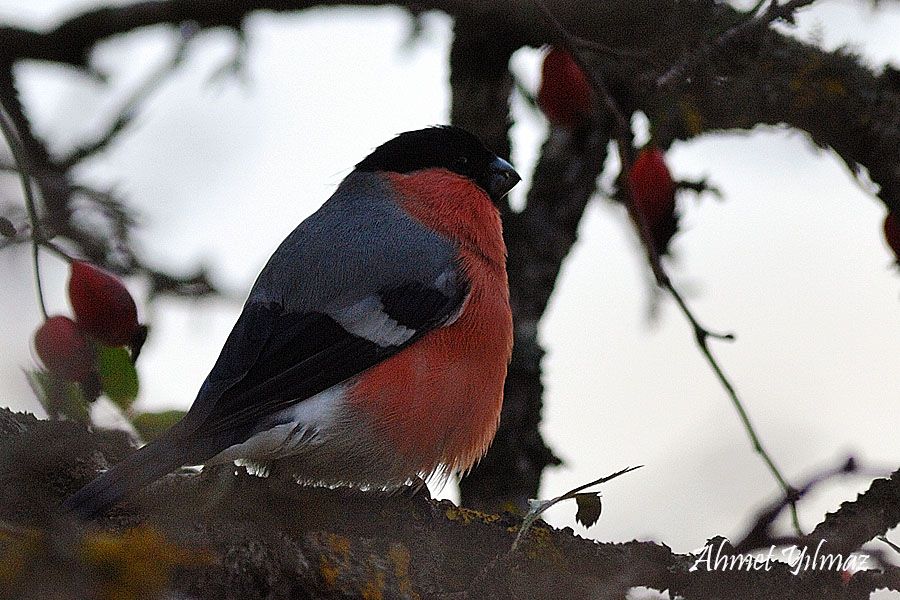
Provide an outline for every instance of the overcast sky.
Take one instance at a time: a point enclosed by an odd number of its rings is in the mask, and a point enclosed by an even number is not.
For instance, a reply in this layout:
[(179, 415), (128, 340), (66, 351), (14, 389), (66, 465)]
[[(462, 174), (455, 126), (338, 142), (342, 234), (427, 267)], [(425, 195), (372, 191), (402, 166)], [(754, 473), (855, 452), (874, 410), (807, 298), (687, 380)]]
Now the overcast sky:
[[(140, 362), (143, 409), (187, 408), (216, 356), (258, 271), (283, 237), (325, 200), (358, 160), (391, 135), (448, 120), (447, 57), (452, 28), (449, 19), (429, 15), (424, 38), (408, 46), (409, 25), (400, 11), (391, 9), (317, 10), (295, 15), (256, 15), (248, 21), (247, 84), (235, 79), (208, 80), (235, 50), (234, 38), (222, 31), (205, 32), (191, 45), (187, 61), (146, 105), (131, 130), (80, 174), (87, 183), (116, 186), (141, 215), (140, 248), (155, 266), (187, 271), (202, 263), (210, 265), (233, 300), (192, 302), (163, 301), (143, 312), (153, 331)], [(737, 332), (737, 342), (713, 344), (774, 459), (794, 481), (851, 453), (886, 470), (900, 463), (900, 312), (900, 280), (880, 233), (885, 207), (855, 181), (833, 153), (814, 148), (804, 134), (782, 128), (761, 128), (748, 135), (709, 135), (673, 147), (667, 156), (676, 178), (707, 178), (724, 192), (725, 199), (681, 197), (685, 230), (675, 241), (671, 271), (700, 319), (712, 329)], [(646, 467), (604, 487), (604, 512), (598, 526), (579, 534), (611, 541), (653, 537), (683, 552), (699, 547), (713, 534), (740, 535), (749, 517), (779, 491), (749, 444), (732, 407), (694, 345), (686, 321), (667, 299), (654, 323), (649, 320), (649, 275), (623, 211), (598, 195), (588, 209), (541, 329), (547, 392), (543, 434), (566, 466), (546, 472), (544, 498), (632, 464)], [(101, 44), (94, 61), (111, 79), (108, 87), (63, 68), (31, 63), (19, 69), (24, 101), (38, 131), (60, 151), (88, 137), (150, 69), (170, 53), (175, 37), (167, 28), (153, 28)], [(889, 60), (900, 67), (900, 7), (892, 2), (873, 12), (865, 2), (822, 0), (800, 14), (800, 35), (828, 47), (851, 43), (875, 69)], [(30, 363), (30, 334), (39, 323), (26, 248), (0, 253), (5, 286), (0, 287), (0, 372), (4, 404), (37, 411), (20, 371)], [(515, 101), (514, 162), (526, 180), (514, 196), (520, 202), (547, 126), (541, 116)], [(0, 0), (0, 20), (44, 28), (91, 2)], [(801, 505), (801, 520), (808, 529), (869, 484), (862, 478), (827, 486)], [(53, 312), (66, 312), (63, 264), (46, 255), (46, 287)], [(530, 88), (536, 87), (541, 52), (524, 49), (513, 58), (514, 73)], [(554, 525), (574, 525), (574, 506), (563, 506), (549, 514)], [(455, 497), (452, 484), (441, 494)]]

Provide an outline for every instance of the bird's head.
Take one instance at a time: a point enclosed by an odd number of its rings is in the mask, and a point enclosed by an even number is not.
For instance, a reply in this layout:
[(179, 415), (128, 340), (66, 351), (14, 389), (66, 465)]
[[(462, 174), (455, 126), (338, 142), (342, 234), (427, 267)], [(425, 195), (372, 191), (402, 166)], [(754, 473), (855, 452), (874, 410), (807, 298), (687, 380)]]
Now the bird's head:
[(391, 172), (405, 174), (427, 169), (442, 168), (470, 179), (480, 187), (496, 202), (508, 193), (521, 179), (519, 175), (509, 163), (488, 150), (478, 138), (462, 128), (444, 125), (403, 133), (381, 145), (356, 166), (356, 170), (368, 172)]

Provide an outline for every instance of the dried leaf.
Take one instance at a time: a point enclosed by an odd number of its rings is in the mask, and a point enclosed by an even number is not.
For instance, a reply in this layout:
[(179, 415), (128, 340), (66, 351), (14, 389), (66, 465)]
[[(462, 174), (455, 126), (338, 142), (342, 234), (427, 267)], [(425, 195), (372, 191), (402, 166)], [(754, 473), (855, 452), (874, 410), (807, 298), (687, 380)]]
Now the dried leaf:
[(576, 520), (586, 527), (592, 527), (598, 520), (602, 511), (602, 505), (599, 493), (578, 493), (575, 498), (578, 508), (576, 515)]

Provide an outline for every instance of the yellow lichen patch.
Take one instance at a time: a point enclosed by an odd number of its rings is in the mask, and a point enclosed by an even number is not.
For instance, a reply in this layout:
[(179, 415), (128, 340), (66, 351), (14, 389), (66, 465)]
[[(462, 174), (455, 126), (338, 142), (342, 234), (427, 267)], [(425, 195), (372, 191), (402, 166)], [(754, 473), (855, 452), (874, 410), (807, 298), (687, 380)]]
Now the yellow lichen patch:
[(686, 99), (681, 99), (678, 103), (681, 115), (689, 132), (693, 135), (699, 135), (703, 130), (702, 116), (695, 106), (694, 103)]
[(524, 514), (522, 509), (514, 502), (509, 499), (500, 505), (500, 511), (521, 516)]
[(825, 92), (832, 95), (843, 96), (847, 96), (847, 90), (843, 82), (835, 78), (826, 78), (822, 81)]
[(0, 592), (14, 583), (25, 570), (31, 557), (38, 553), (42, 545), (43, 539), (43, 533), (33, 529), (0, 529)]
[(351, 541), (347, 537), (332, 533), (325, 533), (323, 536), (323, 542), (328, 551), (328, 555), (323, 554), (320, 559), (319, 570), (324, 582), (326, 586), (332, 588), (336, 587), (340, 571), (339, 565), (328, 558), (330, 556), (335, 558), (339, 561), (345, 563), (349, 560), (351, 547)]
[(397, 589), (404, 597), (416, 599), (421, 597), (415, 592), (410, 573), (411, 556), (407, 547), (400, 543), (392, 543), (388, 551), (388, 556), (394, 567), (394, 573), (397, 583)]
[(817, 58), (805, 64), (789, 82), (789, 87), (795, 95), (794, 106), (800, 110), (807, 110), (816, 106), (822, 95), (847, 96), (847, 88), (843, 81), (834, 76), (822, 60)]
[(451, 506), (445, 511), (445, 515), (448, 520), (455, 521), (461, 521), (463, 525), (467, 525), (473, 522), (479, 522), (487, 524), (495, 522), (500, 518), (498, 515), (481, 512), (476, 510), (468, 509), (461, 507)]
[(213, 560), (207, 552), (188, 550), (170, 542), (157, 530), (148, 526), (142, 526), (120, 533), (98, 532), (87, 535), (82, 543), (81, 556), (85, 563), (100, 571), (99, 596), (106, 600), (134, 600), (159, 596), (169, 584), (173, 568), (196, 566), (209, 563)]
[[(541, 526), (532, 526), (529, 530), (526, 537), (525, 543), (520, 546), (523, 550), (524, 554), (530, 559), (553, 563), (554, 565), (561, 566), (565, 565), (567, 560), (565, 556), (553, 541), (552, 530), (547, 525)], [(509, 533), (518, 534), (519, 530), (519, 526), (508, 528)]]
[(801, 111), (808, 110), (814, 106), (816, 98), (815, 89), (810, 86), (808, 82), (796, 78), (791, 80), (790, 84), (791, 90), (795, 93), (793, 105), (795, 109)]
[(325, 533), (324, 540), (326, 546), (331, 553), (339, 557), (343, 560), (347, 560), (350, 556), (351, 545), (351, 541), (348, 537), (332, 533)]
[(336, 585), (339, 572), (337, 566), (332, 563), (323, 555), (320, 559), (319, 570), (326, 588), (334, 588)]
[(365, 582), (361, 591), (361, 597), (365, 600), (383, 600), (384, 596), (385, 582), (385, 576), (383, 572), (377, 569), (373, 569), (371, 578)]

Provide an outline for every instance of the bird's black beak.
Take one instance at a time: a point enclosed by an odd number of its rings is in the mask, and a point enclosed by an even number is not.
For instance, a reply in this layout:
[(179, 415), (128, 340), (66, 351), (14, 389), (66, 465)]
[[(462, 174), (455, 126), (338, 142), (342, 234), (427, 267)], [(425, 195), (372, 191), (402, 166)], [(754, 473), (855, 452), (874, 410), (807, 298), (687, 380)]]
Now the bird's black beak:
[(506, 195), (521, 179), (511, 164), (499, 157), (495, 157), (490, 166), (490, 171), (489, 194), (494, 201), (498, 201)]

